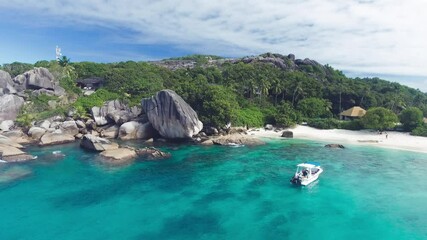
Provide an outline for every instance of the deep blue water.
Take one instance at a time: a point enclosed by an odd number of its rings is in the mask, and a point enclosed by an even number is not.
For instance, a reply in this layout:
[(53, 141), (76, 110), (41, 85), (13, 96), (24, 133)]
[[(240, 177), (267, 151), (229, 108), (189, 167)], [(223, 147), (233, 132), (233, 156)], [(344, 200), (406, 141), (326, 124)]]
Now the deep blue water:
[[(40, 148), (31, 146), (28, 151), (40, 157), (35, 161), (23, 164), (0, 164), (0, 239), (232, 239), (427, 239), (427, 154), (357, 146), (349, 146), (345, 149), (325, 149), (321, 143), (293, 139), (270, 142), (265, 146), (236, 148), (216, 146), (166, 145), (160, 148), (172, 153), (173, 158), (157, 161), (147, 161), (139, 159), (127, 166), (107, 166), (101, 163), (95, 154), (81, 150), (76, 144)], [(318, 181), (307, 187), (296, 187), (288, 184), (297, 164), (305, 161), (318, 161), (323, 165), (324, 172)], [(60, 150), (67, 156), (56, 159), (51, 152), (55, 150)], [(137, 142), (131, 142), (136, 146), (143, 146)]]

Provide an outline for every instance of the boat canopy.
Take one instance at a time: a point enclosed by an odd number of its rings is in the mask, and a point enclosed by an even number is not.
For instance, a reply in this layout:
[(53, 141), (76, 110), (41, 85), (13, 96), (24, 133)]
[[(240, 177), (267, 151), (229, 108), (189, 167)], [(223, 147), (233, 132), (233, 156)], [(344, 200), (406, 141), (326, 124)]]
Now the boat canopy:
[(316, 162), (308, 162), (306, 163), (302, 163), (297, 165), (297, 167), (310, 168), (316, 167), (321, 165), (320, 164)]

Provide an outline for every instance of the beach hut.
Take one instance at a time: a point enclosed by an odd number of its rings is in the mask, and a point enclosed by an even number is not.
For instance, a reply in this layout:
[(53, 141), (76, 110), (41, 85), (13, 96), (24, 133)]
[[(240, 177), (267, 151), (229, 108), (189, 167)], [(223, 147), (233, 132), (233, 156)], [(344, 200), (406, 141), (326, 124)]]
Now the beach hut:
[(103, 78), (97, 77), (89, 77), (91, 78), (82, 79), (78, 79), (76, 82), (79, 87), (86, 90), (95, 90), (103, 86), (104, 80)]
[(366, 110), (358, 106), (355, 106), (351, 108), (344, 111), (339, 114), (341, 120), (352, 120), (354, 119), (363, 117), (366, 113)]

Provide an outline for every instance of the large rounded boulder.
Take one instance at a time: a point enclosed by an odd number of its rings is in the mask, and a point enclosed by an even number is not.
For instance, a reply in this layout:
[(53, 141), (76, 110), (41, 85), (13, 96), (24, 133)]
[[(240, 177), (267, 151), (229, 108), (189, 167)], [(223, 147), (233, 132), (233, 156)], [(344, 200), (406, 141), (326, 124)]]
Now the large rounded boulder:
[(1, 70), (0, 71), (0, 94), (14, 94), (17, 92), (13, 86), (13, 82), (11, 77), (9, 73), (5, 71)]
[(9, 94), (1, 96), (0, 97), (0, 121), (3, 120), (15, 120), (20, 110), (24, 103), (24, 99), (21, 97), (14, 95)]
[(118, 137), (123, 140), (136, 139), (148, 139), (153, 137), (156, 135), (156, 131), (155, 131), (150, 123), (142, 123), (134, 121), (130, 121), (130, 122), (125, 123), (120, 126), (118, 134)]
[(177, 94), (171, 90), (161, 90), (154, 96), (150, 98), (142, 99), (142, 106), (148, 117), (149, 121), (162, 137), (170, 139), (189, 138), (198, 133), (202, 130), (203, 126), (202, 122), (198, 118), (197, 113)]
[(32, 89), (36, 90), (39, 89), (43, 89), (54, 90), (54, 76), (50, 73), (48, 69), (44, 68), (35, 68), (33, 69), (28, 71), (23, 74), (25, 77), (25, 82), (24, 82), (26, 89)]

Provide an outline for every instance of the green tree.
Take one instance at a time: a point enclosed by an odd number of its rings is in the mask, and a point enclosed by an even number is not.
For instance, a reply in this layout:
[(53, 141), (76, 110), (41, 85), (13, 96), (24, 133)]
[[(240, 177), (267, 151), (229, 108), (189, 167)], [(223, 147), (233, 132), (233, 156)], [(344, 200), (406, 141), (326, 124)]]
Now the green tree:
[(221, 127), (225, 126), (229, 122), (233, 123), (236, 121), (237, 111), (239, 107), (236, 100), (235, 94), (229, 89), (223, 86), (217, 85), (209, 85), (205, 90), (202, 95), (200, 100), (202, 103), (201, 107), (197, 111), (201, 120), (205, 125), (210, 126)]
[(400, 122), (402, 123), (405, 130), (410, 131), (411, 131), (421, 125), (422, 125), (423, 121), (423, 114), (421, 110), (419, 108), (415, 107), (409, 107), (404, 110), (400, 113), (399, 118)]
[(297, 106), (297, 110), (301, 113), (303, 117), (310, 118), (325, 118), (332, 117), (331, 108), (331, 103), (328, 101), (324, 99), (314, 98), (307, 98), (300, 101)]
[(277, 113), (275, 117), (276, 124), (281, 126), (286, 127), (292, 126), (299, 122), (301, 118), (299, 112), (295, 111), (291, 104), (288, 102), (283, 102), (278, 106), (277, 111)]
[(411, 135), (420, 136), (422, 136), (427, 137), (427, 124), (423, 124), (421, 125), (416, 128), (412, 130)]
[(235, 126), (259, 127), (260, 127), (264, 125), (264, 115), (260, 110), (260, 109), (253, 107), (250, 108), (238, 109), (237, 114), (236, 121), (232, 123)]
[(381, 107), (376, 107), (368, 110), (364, 116), (362, 117), (361, 122), (364, 127), (364, 128), (373, 129), (383, 130), (391, 128), (393, 128), (398, 120), (398, 118), (395, 113), (394, 114), (391, 110)]

